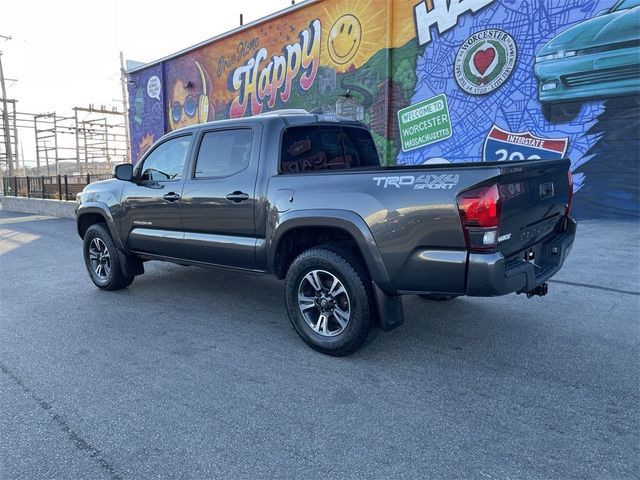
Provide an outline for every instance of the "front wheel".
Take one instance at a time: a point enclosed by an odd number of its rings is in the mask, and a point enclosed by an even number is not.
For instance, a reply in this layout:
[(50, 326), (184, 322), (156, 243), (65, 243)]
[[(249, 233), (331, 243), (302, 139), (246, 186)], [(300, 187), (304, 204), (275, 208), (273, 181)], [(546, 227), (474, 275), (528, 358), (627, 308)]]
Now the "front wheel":
[(118, 290), (128, 287), (133, 281), (134, 277), (123, 275), (116, 247), (110, 234), (105, 225), (101, 224), (95, 224), (88, 228), (85, 234), (83, 249), (85, 264), (91, 279), (98, 288), (106, 290)]
[(371, 299), (366, 287), (368, 281), (365, 272), (354, 259), (336, 249), (320, 248), (313, 248), (304, 252), (295, 259), (288, 271), (285, 282), (285, 300), (290, 321), (301, 338), (311, 347), (325, 354), (336, 356), (343, 356), (351, 354), (363, 346), (372, 327), (371, 310)]

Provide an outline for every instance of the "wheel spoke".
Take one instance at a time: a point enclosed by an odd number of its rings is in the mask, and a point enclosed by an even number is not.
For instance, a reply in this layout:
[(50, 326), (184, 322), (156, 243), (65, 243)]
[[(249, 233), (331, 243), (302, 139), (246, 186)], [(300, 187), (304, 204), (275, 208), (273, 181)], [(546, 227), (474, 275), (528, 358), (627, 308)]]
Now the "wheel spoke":
[(343, 310), (338, 307), (336, 307), (333, 313), (336, 320), (340, 325), (341, 329), (345, 328), (348, 322), (349, 318), (349, 312)]
[(322, 317), (323, 317), (322, 313), (318, 318), (315, 323), (310, 323), (311, 328), (315, 331), (319, 333), (319, 329)]
[(90, 261), (91, 260), (97, 260), (99, 254), (95, 251), (92, 249), (90, 249), (89, 254)]
[(315, 291), (321, 291), (322, 285), (319, 278), (317, 269), (313, 271), (308, 273), (305, 277), (305, 278), (310, 284)]
[(328, 293), (331, 297), (335, 299), (338, 296), (346, 291), (344, 287), (339, 280), (335, 277), (334, 278), (331, 288), (330, 288)]
[(327, 332), (327, 327), (328, 319), (326, 315), (325, 314), (321, 314), (318, 319), (315, 325), (311, 327), (313, 328), (313, 330), (317, 332), (325, 335), (329, 332)]
[(98, 264), (98, 266), (96, 268), (96, 274), (100, 277), (102, 277), (102, 268), (103, 268), (102, 264)]
[(315, 299), (312, 297), (307, 296), (300, 294), (298, 296), (299, 307), (303, 312), (311, 308), (315, 307)]

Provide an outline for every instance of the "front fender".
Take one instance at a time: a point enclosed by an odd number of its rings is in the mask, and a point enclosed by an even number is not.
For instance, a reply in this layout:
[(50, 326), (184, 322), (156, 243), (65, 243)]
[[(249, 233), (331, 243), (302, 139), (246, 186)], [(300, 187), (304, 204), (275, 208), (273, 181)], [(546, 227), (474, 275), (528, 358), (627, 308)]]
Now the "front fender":
[(112, 213), (107, 204), (101, 202), (93, 201), (91, 202), (85, 202), (79, 205), (76, 211), (76, 226), (79, 236), (80, 234), (80, 220), (82, 216), (89, 214), (100, 214), (105, 220), (111, 235), (117, 247), (122, 250), (124, 249), (118, 229)]
[(267, 233), (267, 263), (270, 271), (275, 271), (275, 263), (277, 248), (280, 241), (286, 233), (294, 229), (304, 227), (328, 227), (339, 228), (347, 232), (354, 238), (363, 257), (371, 277), (374, 282), (384, 289), (389, 286), (389, 277), (377, 246), (369, 228), (363, 219), (352, 211), (333, 209), (310, 209), (308, 210), (299, 210), (285, 213), (281, 215), (273, 226), (271, 234)]

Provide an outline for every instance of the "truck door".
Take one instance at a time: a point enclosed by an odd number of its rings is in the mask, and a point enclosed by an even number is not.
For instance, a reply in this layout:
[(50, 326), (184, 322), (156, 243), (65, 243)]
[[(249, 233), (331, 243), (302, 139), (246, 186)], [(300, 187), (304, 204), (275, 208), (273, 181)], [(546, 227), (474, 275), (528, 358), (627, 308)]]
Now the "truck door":
[(185, 232), (185, 244), (189, 260), (213, 264), (251, 269), (256, 268), (255, 250), (256, 246), (255, 207), (255, 186), (258, 166), (260, 135), (257, 126), (250, 126), (202, 129), (196, 151), (195, 162), (185, 183), (182, 198), (182, 215)]
[(123, 191), (121, 204), (122, 208), (121, 227), (126, 236), (125, 246), (133, 251), (175, 258), (185, 258), (183, 226), (180, 213), (181, 207), (181, 198), (187, 161), (193, 135), (191, 133), (168, 139), (155, 146), (135, 170), (136, 181), (127, 183)]

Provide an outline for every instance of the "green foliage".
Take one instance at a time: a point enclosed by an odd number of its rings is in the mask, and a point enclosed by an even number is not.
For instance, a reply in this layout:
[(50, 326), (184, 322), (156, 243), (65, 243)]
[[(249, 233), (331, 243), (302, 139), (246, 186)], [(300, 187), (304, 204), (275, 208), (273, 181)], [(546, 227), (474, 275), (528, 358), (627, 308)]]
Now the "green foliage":
[[(391, 165), (395, 164), (395, 159), (397, 155), (398, 151), (396, 144), (393, 140), (387, 140), (385, 137), (378, 134), (372, 130), (371, 133), (375, 144), (381, 159), (383, 165)], [(384, 153), (388, 150), (388, 154)], [(366, 117), (364, 121), (367, 121)]]
[(415, 66), (415, 61), (406, 58), (400, 62), (393, 74), (393, 80), (401, 85), (406, 98), (410, 98), (413, 92), (414, 87), (416, 83)]

